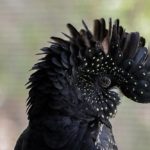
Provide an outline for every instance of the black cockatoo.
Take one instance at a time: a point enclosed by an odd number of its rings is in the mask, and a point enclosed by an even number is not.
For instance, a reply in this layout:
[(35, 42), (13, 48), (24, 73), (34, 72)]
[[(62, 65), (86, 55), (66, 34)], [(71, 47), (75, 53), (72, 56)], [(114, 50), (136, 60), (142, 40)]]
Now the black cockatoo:
[(21, 135), (18, 140), (14, 150), (116, 150), (118, 149), (113, 136), (112, 129), (109, 119), (115, 115), (117, 110), (117, 106), (120, 102), (120, 98), (117, 92), (112, 89), (115, 87), (119, 88), (122, 93), (127, 97), (132, 100), (139, 103), (146, 103), (150, 102), (150, 57), (148, 53), (148, 49), (145, 46), (145, 39), (140, 36), (138, 32), (127, 33), (119, 23), (118, 19), (112, 24), (111, 18), (109, 21), (109, 26), (107, 30), (104, 19), (102, 18), (94, 21), (94, 29), (93, 34), (88, 28), (84, 21), (82, 21), (84, 28), (79, 31), (71, 24), (66, 24), (69, 30), (71, 35), (64, 34), (67, 40), (56, 37), (52, 37), (51, 46), (42, 48), (42, 53), (46, 55), (36, 64), (31, 68), (36, 71), (30, 76), (28, 84), (29, 92), (29, 97), (27, 101), (29, 125)]

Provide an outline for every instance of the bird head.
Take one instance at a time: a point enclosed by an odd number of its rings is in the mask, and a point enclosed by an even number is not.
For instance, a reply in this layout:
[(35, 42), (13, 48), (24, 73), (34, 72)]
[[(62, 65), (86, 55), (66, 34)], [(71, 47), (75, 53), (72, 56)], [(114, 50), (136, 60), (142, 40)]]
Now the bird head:
[[(111, 118), (116, 112), (116, 108), (120, 100), (118, 93), (112, 90), (113, 86), (119, 88), (126, 97), (136, 102), (142, 103), (146, 103), (150, 102), (150, 57), (148, 53), (148, 50), (145, 46), (145, 39), (137, 32), (127, 33), (120, 24), (118, 19), (112, 24), (111, 18), (109, 21), (109, 26), (107, 30), (105, 21), (103, 18), (94, 20), (94, 32), (90, 31), (84, 21), (82, 21), (84, 28), (79, 31), (71, 24), (66, 24), (70, 32), (71, 36), (69, 36), (63, 33), (69, 40), (65, 40), (57, 37), (52, 37), (53, 42), (51, 46), (42, 49), (46, 55), (43, 60), (32, 68), (38, 70), (30, 77), (30, 83), (29, 104), (32, 108), (33, 105), (38, 107), (48, 104), (48, 106), (53, 109), (60, 110), (66, 108), (72, 108), (72, 106), (91, 115), (95, 115), (102, 118)], [(37, 90), (41, 98), (45, 99), (44, 103), (40, 99), (38, 105), (35, 99), (36, 92)]]

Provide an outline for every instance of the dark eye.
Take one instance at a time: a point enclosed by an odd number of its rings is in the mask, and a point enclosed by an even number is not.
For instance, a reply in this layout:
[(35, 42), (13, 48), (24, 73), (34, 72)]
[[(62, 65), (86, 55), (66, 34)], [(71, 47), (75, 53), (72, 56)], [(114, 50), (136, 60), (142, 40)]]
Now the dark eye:
[(102, 76), (99, 78), (99, 82), (100, 86), (105, 87), (103, 88), (108, 88), (111, 84), (111, 79), (107, 76)]

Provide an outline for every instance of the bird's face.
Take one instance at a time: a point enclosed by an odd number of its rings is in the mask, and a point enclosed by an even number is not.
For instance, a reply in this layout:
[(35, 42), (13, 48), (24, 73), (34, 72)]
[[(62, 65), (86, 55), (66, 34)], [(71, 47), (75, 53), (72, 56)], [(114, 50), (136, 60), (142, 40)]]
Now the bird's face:
[(82, 64), (78, 71), (78, 77), (77, 75), (78, 84), (77, 84), (79, 89), (80, 89), (82, 97), (84, 102), (87, 103), (88, 111), (89, 112), (90, 107), (92, 110), (90, 111), (94, 112), (99, 115), (99, 117), (103, 118), (103, 119), (111, 117), (116, 113), (116, 108), (119, 103), (120, 98), (116, 92), (112, 91), (112, 88), (116, 85), (119, 80), (122, 80), (117, 75), (119, 71), (115, 65), (114, 61), (113, 60), (109, 55), (104, 53), (101, 49), (93, 49), (93, 51), (90, 50), (90, 57), (86, 58), (83, 59)]

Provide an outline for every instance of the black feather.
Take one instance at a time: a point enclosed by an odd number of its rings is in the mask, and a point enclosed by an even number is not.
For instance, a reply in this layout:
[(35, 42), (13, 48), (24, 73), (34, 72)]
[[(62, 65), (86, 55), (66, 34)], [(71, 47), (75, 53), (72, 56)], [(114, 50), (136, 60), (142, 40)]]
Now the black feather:
[(78, 31), (77, 31), (73, 25), (69, 24), (67, 24), (67, 26), (72, 36), (72, 37), (76, 39), (78, 37), (80, 37), (80, 35)]

